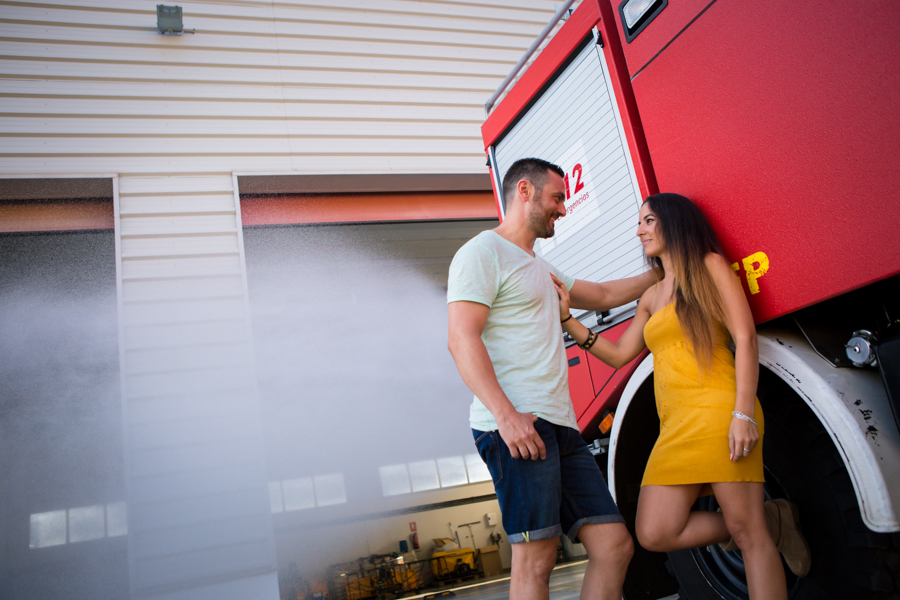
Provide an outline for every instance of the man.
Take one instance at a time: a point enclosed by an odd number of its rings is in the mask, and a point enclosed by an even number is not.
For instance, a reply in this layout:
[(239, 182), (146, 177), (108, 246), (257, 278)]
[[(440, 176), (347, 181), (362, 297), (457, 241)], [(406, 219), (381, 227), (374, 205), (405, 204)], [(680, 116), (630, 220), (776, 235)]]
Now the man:
[(657, 279), (652, 272), (616, 282), (595, 283), (568, 278), (533, 253), (535, 239), (553, 237), (556, 220), (566, 215), (563, 170), (547, 161), (531, 158), (515, 162), (502, 181), (507, 214), (502, 224), (473, 238), (458, 251), (451, 264), (448, 291), (449, 317), (449, 347), (462, 378), (475, 396), (469, 415), (479, 452), (490, 470), (500, 504), (504, 528), (512, 545), (511, 597), (517, 600), (549, 598), (549, 581), (561, 533), (583, 542), (589, 557), (581, 594), (581, 599), (620, 599), (626, 569), (633, 553), (633, 543), (594, 460), (580, 436), (568, 391), (567, 362), (560, 324), (558, 297), (550, 278), (551, 271), (570, 289), (572, 307), (603, 311), (638, 298)]

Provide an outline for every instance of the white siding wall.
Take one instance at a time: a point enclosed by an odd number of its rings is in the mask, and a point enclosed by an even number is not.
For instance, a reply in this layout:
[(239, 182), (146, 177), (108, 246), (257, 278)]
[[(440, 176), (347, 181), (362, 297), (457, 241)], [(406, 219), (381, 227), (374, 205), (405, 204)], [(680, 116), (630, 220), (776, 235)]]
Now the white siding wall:
[[(128, 500), (130, 581), (133, 595), (167, 598), (187, 587), (200, 590), (223, 579), (255, 591), (253, 595), (268, 597), (278, 591), (273, 572), (276, 562), (266, 487), (266, 474), (247, 315), (239, 220), (232, 174), (168, 177), (131, 175), (119, 176), (116, 216), (120, 319), (120, 345)], [(225, 596), (238, 594), (238, 590), (217, 588)]]
[(424, 1), (400, 0), (299, 0), (295, 2), (232, 1), (183, 3), (185, 27), (197, 33), (165, 37), (156, 31), (155, 2), (147, 0), (60, 0), (52, 2), (0, 2), (1, 169), (8, 173), (78, 172), (166, 173), (205, 171), (336, 173), (404, 172), (483, 172), (484, 160), (479, 128), (483, 120), (483, 104), (554, 12), (549, 0)]
[(274, 552), (246, 308), (246, 286), (235, 173), (484, 173), (480, 128), (485, 101), (554, 13), (549, 0), (302, 0), (279, 2), (236, 0), (182, 3), (185, 27), (197, 33), (166, 37), (157, 32), (154, 0), (55, 0), (46, 2), (0, 2), (0, 176), (117, 174), (117, 247), (132, 593), (145, 598), (276, 597)]

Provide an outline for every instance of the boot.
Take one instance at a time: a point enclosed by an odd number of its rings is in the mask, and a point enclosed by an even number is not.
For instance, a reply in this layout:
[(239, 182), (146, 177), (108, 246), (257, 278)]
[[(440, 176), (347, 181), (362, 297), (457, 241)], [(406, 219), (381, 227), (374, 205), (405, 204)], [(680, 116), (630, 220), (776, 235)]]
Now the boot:
[(809, 573), (811, 566), (811, 554), (809, 546), (798, 527), (799, 517), (797, 507), (794, 503), (784, 499), (776, 499), (765, 502), (764, 507), (767, 525), (777, 549), (781, 552), (788, 567), (798, 577), (804, 577)]
[[(798, 528), (799, 517), (796, 505), (785, 499), (767, 500), (764, 504), (764, 511), (768, 530), (777, 548), (782, 554), (790, 570), (798, 577), (805, 577), (809, 572), (811, 565), (811, 555), (809, 547)], [(733, 538), (728, 542), (719, 545), (725, 551), (733, 551), (739, 549)]]

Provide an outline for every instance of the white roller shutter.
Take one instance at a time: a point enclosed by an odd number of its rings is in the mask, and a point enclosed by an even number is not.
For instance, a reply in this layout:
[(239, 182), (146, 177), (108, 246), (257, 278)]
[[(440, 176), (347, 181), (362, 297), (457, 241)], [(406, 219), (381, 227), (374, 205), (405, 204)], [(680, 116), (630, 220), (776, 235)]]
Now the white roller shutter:
[[(510, 166), (521, 157), (538, 157), (558, 164), (566, 171), (569, 196), (566, 203), (569, 214), (557, 222), (555, 237), (537, 241), (536, 252), (562, 271), (577, 278), (592, 281), (603, 281), (636, 275), (646, 269), (641, 246), (635, 235), (641, 198), (622, 123), (613, 95), (609, 75), (601, 48), (590, 39), (519, 120), (494, 146), (492, 159), (498, 187)], [(594, 326), (593, 313), (582, 312), (575, 315), (589, 326)], [(612, 313), (622, 315), (634, 308), (632, 304)]]

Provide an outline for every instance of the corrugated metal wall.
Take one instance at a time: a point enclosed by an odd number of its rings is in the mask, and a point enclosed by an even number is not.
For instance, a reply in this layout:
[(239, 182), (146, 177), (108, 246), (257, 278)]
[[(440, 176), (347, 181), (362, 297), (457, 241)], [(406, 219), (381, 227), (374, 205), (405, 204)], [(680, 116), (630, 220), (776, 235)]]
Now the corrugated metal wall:
[(484, 2), (385, 0), (312, 0), (292, 2), (234, 1), (184, 3), (184, 25), (197, 33), (165, 37), (156, 31), (155, 2), (136, 0), (60, 0), (53, 2), (0, 2), (0, 56), (2, 156), (4, 171), (22, 173), (53, 171), (134, 173), (249, 172), (365, 173), (370, 172), (483, 172), (484, 157), (479, 132), (485, 101), (552, 15), (554, 5), (546, 0), (488, 0)]
[(343, 173), (483, 173), (485, 160), (480, 136), (484, 102), (554, 13), (549, 0), (300, 0), (293, 2), (234, 0), (183, 3), (185, 36), (162, 36), (156, 30), (155, 2), (134, 0), (56, 0), (52, 2), (0, 1), (0, 176), (110, 174), (116, 185), (116, 228), (132, 594), (143, 597), (275, 597), (275, 562), (246, 309), (246, 286), (236, 174)]

